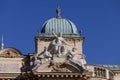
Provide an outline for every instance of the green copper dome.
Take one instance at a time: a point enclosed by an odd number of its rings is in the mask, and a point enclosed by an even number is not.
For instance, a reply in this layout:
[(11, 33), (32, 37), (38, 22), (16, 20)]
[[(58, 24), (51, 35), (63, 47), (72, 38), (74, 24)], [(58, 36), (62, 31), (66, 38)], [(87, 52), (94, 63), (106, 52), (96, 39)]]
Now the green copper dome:
[(74, 23), (67, 19), (63, 18), (62, 19), (60, 15), (60, 11), (61, 11), (59, 7), (56, 9), (57, 14), (56, 18), (52, 18), (46, 21), (43, 25), (41, 30), (39, 34), (39, 36), (49, 36), (47, 37), (52, 36), (53, 29), (55, 33), (60, 33), (60, 32), (64, 35), (62, 36), (67, 36), (71, 37), (69, 36), (73, 37), (71, 36), (75, 37), (78, 36), (79, 38), (80, 35), (77, 30), (77, 28)]
[(69, 20), (62, 18), (53, 18), (51, 19), (50, 19), (44, 23), (44, 24), (41, 30), (41, 33), (52, 34), (52, 30), (56, 31), (54, 32), (57, 33), (62, 32), (64, 34), (78, 34), (77, 28), (76, 27), (74, 23)]

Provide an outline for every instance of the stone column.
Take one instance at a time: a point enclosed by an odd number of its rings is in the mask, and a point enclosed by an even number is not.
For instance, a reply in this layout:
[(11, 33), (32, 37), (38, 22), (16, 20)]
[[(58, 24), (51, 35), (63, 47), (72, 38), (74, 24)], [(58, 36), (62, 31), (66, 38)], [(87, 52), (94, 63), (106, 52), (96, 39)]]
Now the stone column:
[(109, 72), (110, 71), (106, 70), (106, 78), (109, 79)]
[(96, 74), (96, 68), (94, 66), (92, 72), (93, 70), (93, 72), (92, 76), (95, 77), (96, 76), (95, 72)]

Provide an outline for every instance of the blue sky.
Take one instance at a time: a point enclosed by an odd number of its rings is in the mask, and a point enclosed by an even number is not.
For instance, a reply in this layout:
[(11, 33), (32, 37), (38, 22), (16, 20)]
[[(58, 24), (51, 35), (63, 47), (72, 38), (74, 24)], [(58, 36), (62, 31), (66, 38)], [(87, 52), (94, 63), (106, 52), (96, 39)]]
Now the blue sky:
[(56, 16), (56, 14), (55, 10), (58, 5), (61, 7), (61, 16), (64, 18), (70, 19), (71, 21), (75, 23), (78, 29), (78, 30), (82, 29), (83, 33), (82, 33), (85, 38), (85, 41), (83, 45), (83, 49), (87, 59), (88, 64), (120, 64), (120, 14), (120, 0), (0, 0), (0, 38), (4, 33), (4, 41), (5, 47), (14, 47), (21, 51), (21, 52), (25, 54), (29, 53), (34, 52), (34, 36), (38, 35), (37, 34), (37, 31), (41, 29), (42, 26), (45, 21)]

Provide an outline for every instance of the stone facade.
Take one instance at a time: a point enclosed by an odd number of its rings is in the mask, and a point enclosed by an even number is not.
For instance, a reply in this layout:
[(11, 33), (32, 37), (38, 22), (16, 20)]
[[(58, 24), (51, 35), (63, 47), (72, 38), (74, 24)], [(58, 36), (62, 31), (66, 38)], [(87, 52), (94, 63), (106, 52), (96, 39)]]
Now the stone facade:
[[(67, 50), (72, 50), (73, 47), (76, 47), (78, 50), (80, 55), (81, 53), (82, 55), (82, 46), (84, 39), (83, 37), (75, 38), (65, 37), (65, 39), (69, 45), (65, 47), (67, 47)], [(35, 36), (35, 42), (36, 46), (35, 47), (36, 53), (39, 53), (44, 50), (44, 46), (49, 46), (50, 42), (53, 40), (53, 36), (52, 38), (50, 37), (45, 38), (47, 37), (41, 37), (37, 36), (36, 38)], [(71, 48), (71, 46), (72, 46), (72, 47)]]
[(15, 78), (22, 72), (25, 65), (24, 66), (25, 61), (24, 63), (25, 56), (22, 55), (21, 52), (14, 48), (7, 48), (0, 51), (0, 79), (5, 79), (3, 78), (7, 79), (5, 78), (11, 78), (9, 79)]

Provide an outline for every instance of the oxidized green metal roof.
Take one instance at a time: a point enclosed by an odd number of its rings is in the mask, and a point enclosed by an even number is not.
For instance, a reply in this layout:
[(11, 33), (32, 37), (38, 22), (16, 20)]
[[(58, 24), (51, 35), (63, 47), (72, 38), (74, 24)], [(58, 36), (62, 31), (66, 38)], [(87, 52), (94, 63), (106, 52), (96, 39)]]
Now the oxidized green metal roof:
[(73, 35), (71, 34), (75, 35), (79, 35), (79, 34), (76, 27), (74, 23), (67, 19), (63, 18), (52, 18), (50, 19), (44, 23), (40, 33), (48, 34), (52, 34), (52, 30), (54, 30), (55, 33), (63, 32), (61, 33), (65, 34), (69, 34)]
[(106, 65), (108, 64), (102, 65), (100, 63), (100, 67), (101, 66), (108, 68), (112, 70), (120, 70), (120, 65)]

